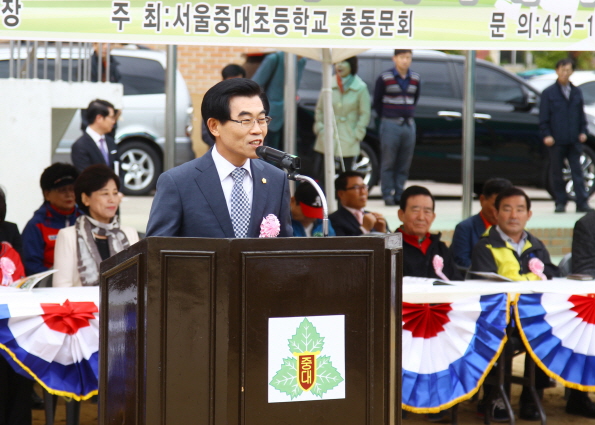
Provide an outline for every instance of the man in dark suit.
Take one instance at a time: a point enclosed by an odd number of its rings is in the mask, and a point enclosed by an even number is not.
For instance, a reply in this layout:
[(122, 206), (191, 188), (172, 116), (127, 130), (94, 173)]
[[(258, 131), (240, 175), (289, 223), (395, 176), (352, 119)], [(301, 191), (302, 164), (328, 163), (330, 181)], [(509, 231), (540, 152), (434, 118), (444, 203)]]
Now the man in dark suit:
[(550, 165), (555, 202), (555, 213), (565, 213), (568, 197), (562, 172), (565, 158), (570, 167), (575, 194), (576, 212), (587, 212), (592, 210), (588, 203), (588, 194), (585, 187), (580, 157), (583, 151), (583, 145), (587, 140), (587, 123), (581, 90), (568, 81), (574, 70), (574, 63), (570, 58), (559, 60), (556, 66), (557, 81), (542, 92), (539, 115), (540, 123), (540, 131), (544, 144), (549, 147)]
[(110, 102), (104, 100), (96, 99), (90, 103), (87, 109), (87, 118), (89, 123), (84, 134), (71, 146), (71, 160), (77, 171), (81, 172), (90, 165), (99, 164), (105, 164), (117, 171), (116, 163), (119, 161), (116, 144), (113, 138), (109, 134), (112, 130), (116, 122), (117, 116), (117, 112), (114, 107)]
[(271, 119), (267, 116), (269, 105), (266, 96), (257, 83), (243, 78), (223, 80), (208, 90), (204, 97), (201, 109), (203, 120), (216, 141), (214, 147), (201, 157), (165, 172), (159, 178), (147, 228), (147, 236), (210, 237), (214, 238), (259, 237), (262, 219), (272, 214), (280, 221), (280, 237), (292, 236), (289, 187), (286, 173), (260, 159), (256, 156), (256, 148), (262, 145)]
[(335, 181), (335, 190), (340, 203), (339, 209), (330, 215), (329, 219), (335, 231), (337, 236), (357, 236), (367, 234), (374, 232), (387, 233), (388, 229), (386, 221), (381, 214), (364, 210), (367, 203), (368, 195), (368, 188), (363, 179), (364, 176), (360, 173), (355, 171), (347, 171), (340, 174)]
[(457, 225), (454, 232), (450, 249), (454, 257), (455, 262), (460, 268), (467, 269), (471, 266), (471, 254), (474, 247), (486, 230), (491, 226), (497, 224), (497, 213), (495, 207), (495, 201), (500, 192), (513, 185), (509, 180), (501, 178), (493, 178), (485, 182), (482, 188), (482, 192), (479, 198), (481, 209), (479, 213), (464, 220)]

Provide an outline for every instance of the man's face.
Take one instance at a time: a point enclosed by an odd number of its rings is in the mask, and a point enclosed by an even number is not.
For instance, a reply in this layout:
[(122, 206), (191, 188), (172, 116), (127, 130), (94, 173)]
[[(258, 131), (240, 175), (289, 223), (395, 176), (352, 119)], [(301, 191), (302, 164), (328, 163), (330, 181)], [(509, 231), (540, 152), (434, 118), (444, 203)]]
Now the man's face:
[(63, 186), (58, 188), (43, 192), (45, 200), (50, 202), (51, 205), (57, 209), (65, 211), (71, 210), (75, 205), (75, 201), (74, 184)]
[(526, 200), (524, 196), (511, 196), (501, 200), (497, 214), (498, 225), (505, 234), (514, 239), (518, 239), (522, 234), (527, 222), (531, 218), (532, 212), (528, 210)]
[(567, 65), (560, 66), (556, 69), (556, 73), (558, 77), (558, 82), (563, 85), (567, 85), (569, 81), (569, 79), (573, 72), (573, 69), (572, 64), (565, 64)]
[(402, 53), (393, 57), (393, 61), (397, 70), (400, 74), (406, 74), (409, 69), (410, 66), (412, 61), (412, 54), (407, 52), (408, 53)]
[(435, 218), (435, 213), (433, 209), (433, 205), (432, 198), (426, 195), (416, 195), (408, 198), (406, 203), (405, 210), (399, 209), (398, 214), (399, 219), (403, 224), (403, 229), (404, 233), (417, 236), (418, 237), (424, 237), (428, 233)]
[(498, 195), (499, 194), (493, 194), (487, 198), (480, 194), (479, 202), (480, 200), (481, 211), (484, 218), (492, 225), (497, 225), (497, 211), (495, 207), (495, 201)]
[[(266, 114), (260, 97), (256, 96), (251, 97), (237, 96), (230, 99), (230, 119), (223, 124), (218, 120), (210, 117), (207, 124), (211, 132), (216, 137), (216, 146), (219, 153), (231, 163), (239, 167), (243, 165), (248, 158), (257, 159), (256, 148), (262, 145), (268, 129), (266, 125), (261, 127), (255, 120), (265, 118)], [(251, 126), (243, 127), (241, 124), (230, 120), (248, 120), (252, 120)]]
[(114, 109), (110, 107), (108, 116), (105, 117), (101, 115), (97, 115), (94, 124), (94, 126), (99, 134), (103, 135), (111, 132), (116, 122), (117, 118)]
[(362, 209), (366, 206), (368, 197), (368, 189), (362, 178), (357, 176), (347, 178), (346, 190), (339, 190), (337, 193), (338, 198), (343, 206), (355, 209)]
[(290, 207), (292, 219), (301, 223), (306, 226), (315, 221), (317, 219), (307, 217), (305, 216), (299, 203), (294, 197), (291, 197)]

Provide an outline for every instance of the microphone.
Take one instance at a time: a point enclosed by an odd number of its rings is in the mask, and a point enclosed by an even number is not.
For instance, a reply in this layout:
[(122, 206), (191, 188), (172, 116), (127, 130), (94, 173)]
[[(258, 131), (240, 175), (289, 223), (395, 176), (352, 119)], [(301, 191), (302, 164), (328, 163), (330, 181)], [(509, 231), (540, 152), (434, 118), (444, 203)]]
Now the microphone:
[(270, 147), (264, 146), (260, 146), (256, 148), (256, 155), (264, 160), (271, 162), (291, 172), (292, 173), (300, 169), (301, 165), (301, 161), (299, 157)]

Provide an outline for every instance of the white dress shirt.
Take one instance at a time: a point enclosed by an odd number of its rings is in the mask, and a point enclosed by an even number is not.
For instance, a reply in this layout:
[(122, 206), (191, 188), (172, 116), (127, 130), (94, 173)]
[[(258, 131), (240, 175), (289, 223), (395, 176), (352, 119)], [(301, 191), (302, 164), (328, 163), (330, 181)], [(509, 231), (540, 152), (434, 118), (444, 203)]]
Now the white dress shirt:
[[(212, 157), (219, 176), (221, 185), (229, 212), (231, 217), (231, 195), (234, 183), (231, 173), (237, 167), (224, 158), (217, 150), (217, 146), (215, 145), (212, 150)], [(243, 186), (249, 201), (251, 208), (253, 195), (253, 183), (250, 165), (250, 160), (247, 160), (241, 168), (248, 170), (244, 175)]]
[[(88, 125), (85, 131), (91, 137), (101, 152), (102, 150), (99, 140), (103, 137), (105, 141), (105, 135), (101, 135), (95, 131), (89, 126)], [(105, 145), (105, 150), (107, 151), (108, 150), (107, 143), (107, 141)]]

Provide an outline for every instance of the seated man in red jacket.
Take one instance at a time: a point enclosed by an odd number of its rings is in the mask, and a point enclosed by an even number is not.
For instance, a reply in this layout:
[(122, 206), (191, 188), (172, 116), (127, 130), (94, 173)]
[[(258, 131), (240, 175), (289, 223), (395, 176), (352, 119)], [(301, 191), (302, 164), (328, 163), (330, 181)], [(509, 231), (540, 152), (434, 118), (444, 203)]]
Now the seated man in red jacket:
[(427, 188), (420, 186), (410, 186), (402, 194), (400, 200), (400, 208), (398, 212), (399, 219), (403, 224), (397, 231), (403, 234), (403, 251), (404, 255), (403, 268), (403, 275), (432, 278), (447, 280), (464, 280), (457, 268), (450, 250), (440, 239), (441, 234), (430, 234), (429, 230), (436, 216), (435, 211), (435, 199)]

